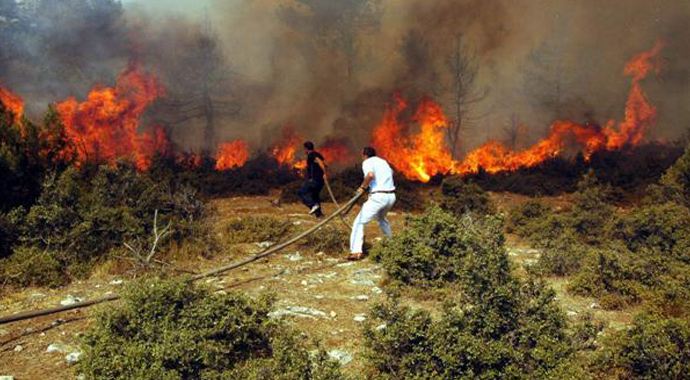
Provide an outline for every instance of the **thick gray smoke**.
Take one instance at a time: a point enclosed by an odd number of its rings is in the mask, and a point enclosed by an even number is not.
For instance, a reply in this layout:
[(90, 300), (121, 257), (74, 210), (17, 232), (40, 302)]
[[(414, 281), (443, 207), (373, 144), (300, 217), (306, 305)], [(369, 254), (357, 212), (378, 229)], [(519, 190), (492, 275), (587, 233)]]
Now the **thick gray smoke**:
[[(150, 119), (167, 125), (177, 144), (198, 149), (211, 141), (242, 137), (250, 140), (256, 149), (268, 146), (284, 125), (291, 125), (304, 136), (320, 141), (328, 137), (347, 137), (356, 145), (364, 144), (396, 90), (413, 103), (426, 95), (441, 103), (451, 120), (457, 114), (454, 57), (466, 57), (477, 72), (462, 104), (463, 128), (461, 143), (465, 150), (490, 138), (507, 139), (518, 124), (524, 136), (513, 144), (524, 146), (543, 134), (553, 120), (561, 118), (602, 123), (610, 119), (621, 119), (630, 80), (622, 75), (625, 62), (637, 53), (651, 48), (658, 39), (665, 41), (663, 72), (643, 82), (651, 103), (659, 108), (659, 121), (652, 137), (672, 138), (690, 126), (690, 72), (690, 29), (690, 2), (673, 0), (616, 2), (591, 0), (285, 0), (127, 1), (122, 8), (108, 0), (78, 0), (26, 1), (17, 9), (15, 0), (0, 0), (0, 83), (21, 94), (38, 114), (48, 103), (72, 94), (82, 98), (93, 83), (112, 84), (119, 70), (131, 59), (138, 59), (161, 79), (169, 95), (149, 113)], [(203, 133), (210, 121), (206, 109), (211, 104), (213, 135)]]

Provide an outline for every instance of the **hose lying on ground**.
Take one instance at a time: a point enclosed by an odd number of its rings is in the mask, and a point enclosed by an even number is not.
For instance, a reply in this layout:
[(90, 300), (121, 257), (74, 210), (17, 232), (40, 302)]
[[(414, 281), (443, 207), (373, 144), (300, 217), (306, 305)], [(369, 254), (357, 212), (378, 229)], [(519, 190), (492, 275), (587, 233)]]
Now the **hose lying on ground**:
[[(318, 223), (307, 230), (299, 234), (284, 242), (272, 246), (252, 257), (193, 276), (189, 278), (190, 282), (209, 277), (229, 271), (246, 265), (271, 255), (291, 245), (314, 232), (324, 225), (328, 223), (337, 216), (348, 213), (363, 194), (359, 192), (341, 207)], [(103, 297), (75, 303), (70, 305), (45, 309), (23, 312), (7, 316), (0, 317), (0, 325), (12, 322), (24, 320), (71, 310), (83, 308), (102, 303), (120, 299), (120, 295), (112, 294)]]

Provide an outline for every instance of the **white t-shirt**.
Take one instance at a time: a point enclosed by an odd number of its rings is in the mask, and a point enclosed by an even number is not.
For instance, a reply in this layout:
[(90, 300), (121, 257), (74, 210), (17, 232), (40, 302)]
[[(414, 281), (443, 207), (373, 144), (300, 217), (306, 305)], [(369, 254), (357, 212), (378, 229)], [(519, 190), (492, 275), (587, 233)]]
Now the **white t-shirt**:
[(389, 164), (383, 159), (376, 156), (364, 160), (362, 164), (363, 172), (365, 176), (369, 173), (374, 173), (374, 178), (369, 187), (370, 192), (379, 191), (391, 191), (395, 190), (395, 187), (393, 179), (393, 172)]

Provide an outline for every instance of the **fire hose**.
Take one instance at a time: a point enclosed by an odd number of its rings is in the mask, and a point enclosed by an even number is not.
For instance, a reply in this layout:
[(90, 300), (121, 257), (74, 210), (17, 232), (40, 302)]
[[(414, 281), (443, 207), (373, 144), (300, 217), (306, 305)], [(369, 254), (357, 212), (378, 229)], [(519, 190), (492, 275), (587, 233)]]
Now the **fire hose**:
[[(325, 183), (326, 187), (331, 199), (335, 205), (339, 210), (340, 206), (334, 195), (329, 183), (328, 178), (324, 175)], [(348, 212), (341, 214), (340, 213), (339, 218), (345, 227), (349, 230), (352, 228), (350, 224), (345, 220), (344, 215)]]
[[(344, 205), (315, 225), (284, 242), (269, 247), (263, 251), (253, 256), (231, 264), (210, 270), (188, 278), (187, 281), (190, 282), (227, 272), (249, 264), (276, 253), (300, 240), (314, 232), (338, 216), (347, 214), (354, 206), (364, 193), (360, 191)], [(44, 309), (22, 312), (7, 316), (0, 317), (0, 325), (18, 321), (30, 319), (42, 316), (54, 314), (66, 311), (83, 308), (102, 303), (120, 299), (120, 295), (112, 294), (106, 296), (59, 307)]]

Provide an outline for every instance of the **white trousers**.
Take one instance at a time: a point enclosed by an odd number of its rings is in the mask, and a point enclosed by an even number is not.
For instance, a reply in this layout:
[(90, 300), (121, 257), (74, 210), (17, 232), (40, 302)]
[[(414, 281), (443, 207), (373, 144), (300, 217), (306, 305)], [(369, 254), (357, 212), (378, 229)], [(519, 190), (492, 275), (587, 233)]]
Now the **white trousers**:
[(350, 240), (350, 249), (351, 253), (361, 253), (364, 239), (364, 228), (366, 224), (376, 219), (383, 233), (387, 237), (392, 236), (391, 228), (386, 216), (396, 201), (396, 197), (394, 193), (375, 193), (370, 195), (368, 199), (363, 205), (353, 224)]

